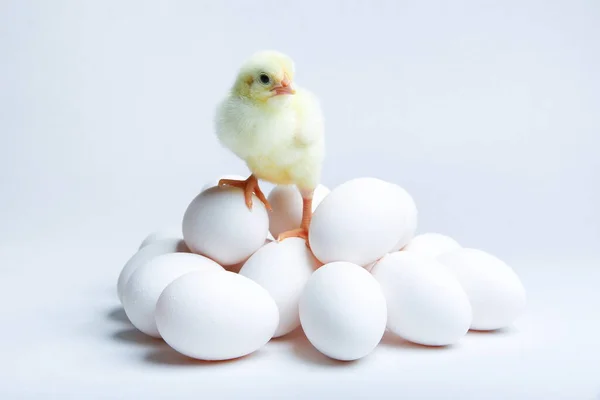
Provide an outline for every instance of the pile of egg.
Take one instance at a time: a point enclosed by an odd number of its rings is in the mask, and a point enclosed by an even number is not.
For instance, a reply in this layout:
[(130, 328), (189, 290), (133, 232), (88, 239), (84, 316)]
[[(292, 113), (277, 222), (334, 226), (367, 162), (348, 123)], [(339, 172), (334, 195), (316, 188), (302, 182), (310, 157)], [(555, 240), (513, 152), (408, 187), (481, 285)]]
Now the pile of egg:
[(315, 192), (313, 216), (309, 231), (310, 249), (301, 238), (290, 238), (279, 242), (271, 239), (283, 231), (299, 227), (303, 202), (294, 187), (278, 186), (269, 193), (270, 213), (255, 196), (252, 211), (246, 207), (242, 190), (208, 184), (190, 204), (183, 217), (181, 236), (176, 233), (156, 233), (147, 237), (122, 270), (118, 280), (118, 295), (129, 320), (143, 333), (163, 340), (177, 352), (200, 360), (223, 360), (241, 357), (257, 351), (273, 338), (284, 336), (301, 327), (311, 344), (328, 357), (346, 361), (360, 359), (373, 351), (387, 331), (408, 341), (427, 346), (445, 346), (455, 344), (470, 330), (494, 330), (510, 326), (524, 310), (526, 299), (524, 288), (515, 272), (505, 263), (484, 251), (463, 247), (450, 237), (435, 232), (415, 236), (417, 225), (417, 209), (411, 196), (398, 185), (374, 178), (360, 178), (348, 181), (331, 190), (321, 186)]

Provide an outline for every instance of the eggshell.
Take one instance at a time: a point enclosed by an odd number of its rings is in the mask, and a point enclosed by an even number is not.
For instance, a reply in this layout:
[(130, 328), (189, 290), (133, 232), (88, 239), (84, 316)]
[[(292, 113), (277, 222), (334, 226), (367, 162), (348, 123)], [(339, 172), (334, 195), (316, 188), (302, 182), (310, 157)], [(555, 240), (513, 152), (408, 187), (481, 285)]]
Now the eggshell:
[(155, 321), (155, 309), (157, 301), (164, 288), (174, 280), (186, 273), (194, 271), (210, 272), (225, 271), (219, 264), (203, 256), (189, 253), (172, 253), (158, 256), (134, 271), (125, 287), (123, 294), (123, 307), (128, 318), (137, 329), (150, 336), (160, 338)]
[(393, 248), (392, 251), (398, 251), (407, 245), (413, 238), (416, 232), (418, 224), (418, 210), (413, 198), (406, 190), (401, 187), (396, 185), (395, 187), (399, 192), (400, 199), (399, 206), (402, 208), (403, 220), (400, 224), (403, 230), (403, 234), (401, 238)]
[(416, 253), (435, 258), (444, 253), (461, 248), (461, 245), (451, 237), (437, 233), (424, 233), (413, 238), (402, 250)]
[(167, 286), (159, 298), (156, 308), (156, 324), (163, 339), (175, 350), (190, 357), (205, 360), (221, 360), (237, 358), (251, 353), (259, 349), (269, 341), (277, 328), (279, 320), (277, 305), (268, 292), (257, 283), (241, 275), (226, 271), (217, 273), (209, 273), (191, 272), (180, 277)]
[(519, 278), (512, 268), (494, 256), (480, 250), (468, 248), (461, 248), (440, 255), (437, 259), (448, 267), (455, 274), (469, 297), (473, 312), (473, 319), (471, 325), (472, 330), (495, 330), (509, 326), (521, 315), (526, 306), (526, 295), (525, 290)]
[[(239, 263), (238, 263), (231, 265), (224, 266), (224, 269), (231, 272), (239, 273), (241, 269), (248, 260), (252, 255), (251, 256)], [(264, 244), (261, 248), (265, 245), (270, 243), (274, 240), (267, 238)], [(257, 251), (261, 250), (259, 248)]]
[(300, 299), (299, 312), (302, 327), (310, 343), (322, 353), (331, 358), (346, 361), (354, 360), (367, 356), (379, 343), (385, 331), (387, 315), (387, 309), (385, 299), (379, 284), (370, 273), (358, 265), (347, 262), (335, 262), (324, 265), (314, 272), (306, 284)]
[(172, 239), (162, 239), (145, 246), (139, 250), (127, 261), (118, 278), (117, 287), (117, 293), (120, 301), (122, 302), (123, 291), (132, 273), (139, 267), (143, 265), (155, 257), (164, 254), (180, 252), (189, 253), (190, 250), (182, 239), (170, 238)]
[(234, 174), (227, 174), (219, 177), (208, 182), (202, 187), (201, 191), (203, 191), (211, 188), (217, 186), (220, 180), (223, 179), (244, 180), (248, 178), (243, 176)]
[(459, 282), (448, 268), (432, 258), (409, 252), (396, 252), (387, 255), (374, 266), (371, 272), (381, 286), (387, 302), (387, 329), (411, 342), (432, 346), (442, 346), (456, 343), (468, 332), (471, 322), (471, 308), (468, 297)]
[(267, 237), (269, 221), (265, 205), (254, 195), (252, 211), (246, 205), (243, 192), (240, 188), (228, 187), (213, 187), (199, 194), (188, 207), (184, 215), (182, 227), (184, 240), (192, 252), (204, 255), (224, 266), (234, 265), (245, 260), (263, 245)]
[(138, 250), (148, 245), (164, 239), (178, 239), (178, 240), (182, 239), (180, 230), (172, 228), (170, 229), (166, 229), (153, 232), (149, 234), (144, 239), (141, 243)]
[(323, 263), (338, 261), (347, 261), (363, 266), (372, 263), (393, 249), (407, 235), (405, 197), (403, 189), (396, 185), (374, 178), (359, 178), (344, 183), (333, 190), (317, 207), (313, 216), (309, 230), (309, 240), (314, 254)]
[[(282, 233), (289, 230), (295, 229), (300, 227), (302, 218), (303, 201), (300, 193), (296, 186), (290, 185), (279, 185), (274, 188), (267, 197), (273, 211), (269, 213), (270, 226), (269, 224), (270, 232), (275, 239)], [(313, 195), (312, 210), (313, 212), (325, 197), (329, 194), (330, 190), (320, 183), (316, 188)]]
[(273, 242), (266, 245), (253, 254), (240, 270), (239, 274), (247, 277), (258, 283), (268, 291), (275, 301), (279, 310), (279, 325), (273, 337), (283, 336), (300, 326), (298, 306), (300, 296), (306, 283), (319, 264), (307, 247), (304, 239), (294, 238), (289, 238), (281, 242)]

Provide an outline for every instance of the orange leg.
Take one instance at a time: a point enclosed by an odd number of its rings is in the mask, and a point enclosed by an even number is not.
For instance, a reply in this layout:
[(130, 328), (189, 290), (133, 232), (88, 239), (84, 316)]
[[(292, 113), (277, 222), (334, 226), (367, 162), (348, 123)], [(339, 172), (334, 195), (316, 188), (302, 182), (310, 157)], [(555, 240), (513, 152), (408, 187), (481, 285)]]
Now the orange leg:
[(257, 178), (253, 175), (250, 175), (247, 179), (243, 181), (230, 179), (221, 179), (219, 182), (219, 186), (230, 186), (240, 188), (244, 190), (245, 200), (247, 206), (251, 211), (253, 203), (252, 198), (253, 194), (257, 196), (262, 203), (264, 204), (268, 211), (272, 211), (271, 207), (265, 196), (259, 187)]
[(303, 197), (303, 207), (301, 227), (299, 228), (288, 231), (281, 233), (276, 240), (281, 241), (293, 237), (298, 237), (304, 239), (309, 247), (308, 236), (308, 232), (312, 216), (312, 195), (309, 197)]

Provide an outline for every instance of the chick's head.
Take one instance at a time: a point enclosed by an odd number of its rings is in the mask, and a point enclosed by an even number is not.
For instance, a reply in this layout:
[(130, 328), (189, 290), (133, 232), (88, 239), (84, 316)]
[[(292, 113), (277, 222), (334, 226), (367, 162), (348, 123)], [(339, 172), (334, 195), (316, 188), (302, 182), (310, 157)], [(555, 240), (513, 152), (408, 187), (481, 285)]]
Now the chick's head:
[(265, 103), (273, 99), (284, 100), (291, 95), (295, 94), (295, 90), (293, 82), (294, 76), (294, 64), (291, 58), (284, 54), (274, 51), (261, 51), (253, 55), (243, 64), (238, 73), (233, 89), (233, 93), (240, 96), (256, 102)]

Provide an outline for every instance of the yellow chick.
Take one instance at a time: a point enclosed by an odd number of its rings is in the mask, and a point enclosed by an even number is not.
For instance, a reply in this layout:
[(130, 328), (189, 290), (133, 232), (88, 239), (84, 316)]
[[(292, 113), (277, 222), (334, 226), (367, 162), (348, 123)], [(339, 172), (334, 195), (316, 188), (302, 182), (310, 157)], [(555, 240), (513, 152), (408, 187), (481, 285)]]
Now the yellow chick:
[(248, 207), (252, 208), (253, 193), (271, 210), (269, 203), (259, 187), (258, 179), (281, 185), (295, 185), (303, 197), (303, 216), (300, 228), (280, 234), (278, 240), (294, 237), (308, 238), (308, 229), (312, 215), (312, 200), (314, 190), (320, 181), (322, 165), (325, 153), (323, 117), (318, 99), (308, 90), (298, 87), (294, 81), (295, 68), (293, 60), (287, 55), (274, 51), (261, 51), (251, 56), (240, 68), (234, 83), (228, 95), (217, 107), (215, 119), (216, 134), (221, 144), (245, 161), (252, 174), (244, 181), (223, 179), (218, 184), (239, 187), (245, 190), (245, 200)]

